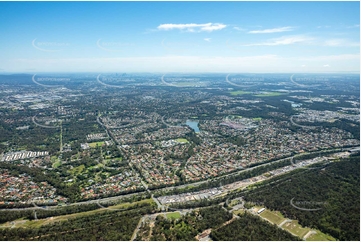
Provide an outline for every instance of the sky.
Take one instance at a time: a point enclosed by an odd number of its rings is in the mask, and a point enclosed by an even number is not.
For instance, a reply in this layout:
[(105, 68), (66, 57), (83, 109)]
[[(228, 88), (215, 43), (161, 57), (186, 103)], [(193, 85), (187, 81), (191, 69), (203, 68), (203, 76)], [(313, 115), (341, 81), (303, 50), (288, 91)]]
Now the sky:
[(0, 2), (0, 73), (81, 72), (154, 72), (158, 73), (181, 72), (256, 73), (293, 73), (360, 72), (360, 2), (354, 2)]

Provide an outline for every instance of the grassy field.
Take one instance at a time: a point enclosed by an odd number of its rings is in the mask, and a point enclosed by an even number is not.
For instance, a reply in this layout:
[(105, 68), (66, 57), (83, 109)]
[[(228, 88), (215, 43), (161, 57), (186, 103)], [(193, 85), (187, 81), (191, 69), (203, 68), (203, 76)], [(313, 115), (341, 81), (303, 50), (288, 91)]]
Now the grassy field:
[[(308, 228), (305, 228), (300, 225), (297, 220), (293, 220), (290, 222), (288, 222), (282, 225), (282, 228), (303, 239), (303, 237), (312, 229)], [(267, 209), (266, 210), (262, 212), (262, 213), (258, 215), (266, 219), (272, 223), (278, 225), (282, 223), (285, 219), (285, 217), (278, 211), (271, 211)], [(325, 234), (318, 230), (313, 229), (316, 233), (309, 236), (306, 240), (309, 241), (335, 241), (335, 240), (332, 236)], [(259, 206), (254, 206), (255, 210), (258, 211), (261, 207)]]
[(97, 146), (100, 147), (101, 146), (106, 142), (102, 141), (98, 141), (100, 142), (95, 142), (89, 143), (89, 146), (92, 148), (96, 148)]
[(250, 94), (250, 92), (243, 91), (239, 90), (240, 91), (231, 91), (230, 94), (233, 95), (241, 95)]
[(287, 230), (301, 238), (302, 238), (308, 233), (310, 229), (308, 228), (303, 228), (300, 224), (299, 226), (298, 221), (294, 220), (293, 221), (289, 223), (286, 223), (281, 227)]
[(281, 216), (280, 216), (273, 212), (268, 210), (266, 210), (259, 215), (264, 218), (277, 225), (279, 225), (283, 220), (284, 222), (284, 218)]
[(94, 169), (100, 168), (105, 166), (102, 164), (98, 164), (94, 166), (92, 166), (87, 168), (87, 170), (92, 171)]
[(190, 142), (186, 139), (182, 138), (180, 138), (176, 139), (177, 142), (184, 143), (188, 143)]
[(309, 236), (306, 240), (309, 241), (336, 241), (332, 236), (325, 234), (319, 231), (316, 231), (316, 234), (313, 234)]
[(276, 92), (265, 92), (261, 94), (257, 94), (253, 96), (262, 97), (268, 97), (277, 96), (284, 95), (284, 93)]
[(259, 117), (256, 118), (253, 118), (254, 121), (261, 121), (263, 119)]
[(167, 213), (166, 216), (168, 219), (176, 219), (181, 218), (181, 214), (178, 212), (170, 212), (172, 213)]
[(62, 163), (60, 162), (62, 161), (57, 161), (53, 163), (52, 167), (55, 168), (59, 167)]
[(123, 203), (118, 205), (110, 206), (109, 207), (109, 208), (116, 209), (126, 209), (136, 204), (144, 204), (146, 203), (155, 205), (155, 203), (153, 199), (149, 198), (149, 199), (142, 200), (137, 202), (131, 203)]
[(236, 215), (240, 215), (244, 213), (245, 212), (244, 209), (238, 209), (240, 210), (236, 210), (232, 212)]

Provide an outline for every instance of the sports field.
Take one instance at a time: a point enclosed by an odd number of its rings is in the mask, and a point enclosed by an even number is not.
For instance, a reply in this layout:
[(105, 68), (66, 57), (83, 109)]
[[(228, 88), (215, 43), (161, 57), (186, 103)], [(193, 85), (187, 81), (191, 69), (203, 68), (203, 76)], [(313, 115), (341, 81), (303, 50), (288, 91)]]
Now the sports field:
[(166, 216), (168, 219), (176, 219), (181, 218), (181, 216), (179, 212), (174, 212), (170, 213), (167, 213)]
[(284, 221), (284, 218), (281, 216), (280, 216), (273, 212), (268, 210), (263, 211), (260, 215), (260, 216), (264, 218), (265, 218), (271, 222), (277, 225), (278, 225)]

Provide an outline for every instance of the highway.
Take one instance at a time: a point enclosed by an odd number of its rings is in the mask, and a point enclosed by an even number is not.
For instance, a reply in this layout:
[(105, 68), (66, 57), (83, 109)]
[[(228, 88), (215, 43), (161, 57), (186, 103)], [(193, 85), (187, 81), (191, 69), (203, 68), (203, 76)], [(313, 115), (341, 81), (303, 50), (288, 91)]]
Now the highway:
[[(119, 199), (137, 195), (141, 193), (142, 192), (137, 192), (139, 193), (133, 193), (106, 198), (101, 198), (99, 199), (80, 202), (76, 202), (71, 204), (65, 205), (68, 206), (72, 206), (76, 205), (89, 204), (95, 203), (99, 204), (101, 202), (105, 203), (111, 201), (117, 200)], [(264, 164), (260, 165), (250, 168), (233, 173), (222, 176), (216, 178), (214, 179), (235, 175), (255, 169), (261, 167), (271, 164), (279, 162), (299, 156), (299, 154), (296, 155), (291, 157), (289, 157), (285, 158)], [(153, 192), (156, 191), (166, 191), (171, 189), (178, 188), (177, 189), (186, 187), (191, 185), (195, 186), (208, 182), (208, 180), (204, 180), (206, 181), (203, 181), (192, 183), (182, 185), (163, 188), (154, 190)], [(0, 209), (0, 211), (13, 211), (32, 210), (41, 209), (38, 207), (30, 207), (26, 208), (18, 208)], [(155, 200), (159, 208), (163, 208), (164, 210), (164, 206), (160, 204), (158, 200), (156, 198)], [(66, 206), (61, 206), (62, 207), (54, 207), (40, 208), (43, 209), (57, 209), (61, 208)], [(335, 148), (337, 149), (332, 149), (326, 151), (334, 151), (341, 150), (341, 148)], [(143, 186), (145, 186), (147, 190), (151, 193), (152, 191), (148, 190), (146, 183), (145, 185), (143, 180), (142, 182)], [(309, 153), (310, 154), (320, 152), (318, 151)], [(152, 193), (151, 195), (154, 200)], [(290, 164), (294, 164), (292, 163), (290, 162)], [(348, 149), (352, 149), (352, 146), (351, 148)]]

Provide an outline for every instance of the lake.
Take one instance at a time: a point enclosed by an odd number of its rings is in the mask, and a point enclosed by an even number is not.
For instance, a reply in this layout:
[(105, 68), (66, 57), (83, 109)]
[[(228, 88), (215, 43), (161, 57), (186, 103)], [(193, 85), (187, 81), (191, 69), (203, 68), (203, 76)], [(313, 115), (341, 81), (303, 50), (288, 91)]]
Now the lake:
[(200, 132), (198, 125), (199, 122), (197, 121), (191, 120), (187, 120), (186, 122), (186, 126), (187, 125), (191, 128), (197, 133)]

